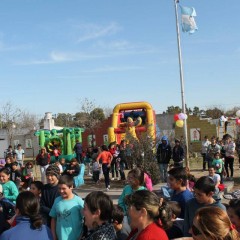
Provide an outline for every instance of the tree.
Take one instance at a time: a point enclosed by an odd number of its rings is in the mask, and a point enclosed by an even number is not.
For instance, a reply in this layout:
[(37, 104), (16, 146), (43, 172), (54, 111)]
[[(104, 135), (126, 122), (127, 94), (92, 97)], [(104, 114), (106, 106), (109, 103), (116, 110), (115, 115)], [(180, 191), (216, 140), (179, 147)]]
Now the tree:
[(7, 102), (7, 103), (3, 105), (1, 113), (1, 126), (7, 130), (7, 132), (10, 144), (12, 144), (12, 140), (14, 135), (14, 132), (17, 127), (17, 122), (18, 124), (21, 115), (21, 111), (19, 107), (14, 106), (12, 102), (10, 101)]
[(65, 127), (73, 127), (74, 125), (74, 116), (72, 114), (68, 113), (58, 113), (56, 118), (54, 119), (55, 123), (55, 125)]
[(221, 116), (224, 112), (222, 109), (215, 107), (211, 108), (206, 110), (206, 114), (207, 116), (212, 118), (213, 119), (217, 119), (221, 117)]
[(21, 112), (21, 113), (19, 117), (17, 125), (19, 127), (17, 128), (24, 129), (22, 128), (26, 129), (33, 130), (38, 128), (39, 126), (39, 118), (35, 115), (25, 111)]
[(182, 110), (181, 109), (179, 106), (169, 106), (167, 109), (166, 113), (168, 114), (173, 113), (171, 114), (175, 113), (173, 114), (180, 113), (181, 113)]

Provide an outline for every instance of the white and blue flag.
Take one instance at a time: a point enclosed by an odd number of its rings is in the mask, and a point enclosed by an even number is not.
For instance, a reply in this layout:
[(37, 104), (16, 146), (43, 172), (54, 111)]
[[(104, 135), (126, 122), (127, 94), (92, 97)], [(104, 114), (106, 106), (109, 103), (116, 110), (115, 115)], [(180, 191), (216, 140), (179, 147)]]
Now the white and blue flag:
[(192, 7), (184, 7), (180, 6), (181, 10), (182, 22), (182, 30), (183, 32), (187, 32), (191, 34), (193, 34), (198, 28), (195, 21), (194, 17), (196, 17), (196, 12), (194, 8)]

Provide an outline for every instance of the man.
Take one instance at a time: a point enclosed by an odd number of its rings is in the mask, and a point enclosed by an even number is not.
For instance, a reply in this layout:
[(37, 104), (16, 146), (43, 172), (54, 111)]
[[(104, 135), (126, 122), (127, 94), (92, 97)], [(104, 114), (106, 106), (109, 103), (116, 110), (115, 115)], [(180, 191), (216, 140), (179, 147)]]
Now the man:
[(82, 144), (78, 141), (80, 140), (76, 140), (76, 143), (74, 147), (74, 150), (76, 154), (76, 158), (79, 164), (83, 163), (82, 162)]
[(165, 136), (163, 136), (161, 140), (161, 142), (158, 146), (157, 151), (157, 160), (159, 164), (160, 171), (160, 175), (162, 182), (166, 182), (167, 180), (167, 170), (169, 162), (171, 157), (172, 151), (171, 147), (168, 142), (168, 138)]

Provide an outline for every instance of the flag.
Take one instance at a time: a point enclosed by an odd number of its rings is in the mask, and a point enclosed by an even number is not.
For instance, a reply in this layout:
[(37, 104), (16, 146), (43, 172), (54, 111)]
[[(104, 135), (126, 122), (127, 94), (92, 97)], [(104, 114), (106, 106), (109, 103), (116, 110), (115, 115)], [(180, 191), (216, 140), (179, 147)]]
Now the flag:
[(191, 34), (193, 34), (198, 28), (195, 21), (194, 17), (196, 17), (196, 12), (194, 8), (192, 7), (184, 7), (180, 6), (181, 10), (182, 22), (182, 30), (183, 32), (187, 32)]

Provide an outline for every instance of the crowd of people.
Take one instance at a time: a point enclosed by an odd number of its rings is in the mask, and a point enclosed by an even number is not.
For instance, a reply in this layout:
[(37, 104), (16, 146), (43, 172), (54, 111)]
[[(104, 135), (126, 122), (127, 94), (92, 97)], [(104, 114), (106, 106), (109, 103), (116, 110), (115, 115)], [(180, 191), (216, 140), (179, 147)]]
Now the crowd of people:
[[(240, 239), (240, 199), (231, 199), (228, 204), (222, 204), (218, 194), (225, 178), (232, 179), (234, 171), (233, 166), (236, 145), (230, 135), (226, 135), (220, 144), (213, 136), (210, 142), (206, 136), (202, 143), (203, 171), (208, 167), (209, 174), (196, 179), (184, 165), (184, 150), (179, 139), (175, 139), (175, 145), (171, 147), (167, 137), (163, 136), (156, 152), (156, 159), (159, 164), (159, 172), (161, 180), (167, 184), (157, 191), (153, 190), (151, 175), (140, 166), (128, 167), (126, 142), (122, 141), (120, 145), (112, 143), (108, 146), (104, 145), (99, 148), (89, 148), (84, 152), (80, 143), (76, 143), (75, 150), (79, 153), (68, 163), (63, 159), (56, 159), (55, 163), (50, 163), (50, 154), (42, 147), (36, 159), (41, 175), (41, 182), (35, 179), (32, 161), (28, 162), (24, 165), (24, 156), (20, 157), (8, 154), (5, 161), (0, 167), (0, 240), (24, 239), (28, 237), (36, 239), (71, 240), (136, 240), (199, 239), (233, 240)], [(105, 185), (105, 191), (94, 191), (90, 193), (83, 200), (75, 191), (75, 183), (74, 178), (78, 176), (81, 171), (81, 164), (87, 165), (87, 175), (91, 176), (97, 186), (103, 174)], [(116, 206), (108, 194), (111, 183), (114, 179), (121, 180), (125, 184)], [(174, 164), (169, 164), (172, 158)], [(129, 167), (128, 173), (124, 170)]]

